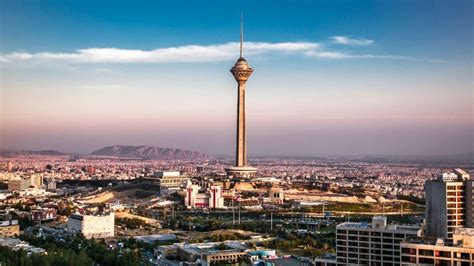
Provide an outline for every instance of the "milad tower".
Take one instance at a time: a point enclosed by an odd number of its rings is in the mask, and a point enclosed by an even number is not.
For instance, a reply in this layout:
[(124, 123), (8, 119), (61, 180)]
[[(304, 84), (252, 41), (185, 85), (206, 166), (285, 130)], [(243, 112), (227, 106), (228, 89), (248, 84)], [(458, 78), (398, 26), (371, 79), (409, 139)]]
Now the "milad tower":
[(228, 177), (241, 178), (248, 178), (254, 176), (258, 172), (256, 168), (247, 165), (247, 152), (245, 110), (245, 101), (246, 83), (253, 71), (253, 70), (248, 64), (246, 60), (243, 56), (243, 16), (241, 16), (240, 39), (240, 56), (233, 67), (230, 70), (238, 84), (237, 117), (236, 144), (236, 153), (235, 166), (231, 167), (225, 169)]

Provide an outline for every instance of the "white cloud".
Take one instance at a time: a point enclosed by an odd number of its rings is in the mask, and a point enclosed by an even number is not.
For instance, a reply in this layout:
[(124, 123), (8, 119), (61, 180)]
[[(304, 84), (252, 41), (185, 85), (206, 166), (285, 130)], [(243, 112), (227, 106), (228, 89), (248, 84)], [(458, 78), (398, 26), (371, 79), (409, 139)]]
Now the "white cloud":
[[(190, 45), (153, 49), (155, 50), (140, 50), (113, 48), (93, 48), (81, 49), (74, 52), (68, 53), (42, 52), (38, 53), (13, 53), (0, 55), (0, 63), (31, 62), (55, 62), (78, 63), (162, 63), (185, 62), (211, 62), (236, 59), (235, 58), (239, 51), (239, 43), (235, 42), (210, 45)], [(425, 59), (405, 56), (393, 55), (353, 54), (345, 52), (325, 50), (322, 46), (314, 42), (282, 42), (278, 43), (260, 42), (245, 42), (244, 55), (252, 55), (269, 53), (292, 54), (299, 54), (313, 58), (336, 59), (379, 59), (406, 60), (432, 62), (441, 62), (438, 60)], [(340, 36), (336, 36), (339, 43), (353, 44), (355, 40)], [(359, 39), (360, 45), (364, 42), (373, 41)]]
[(333, 41), (333, 43), (340, 44), (349, 45), (362, 46), (366, 46), (371, 45), (375, 42), (372, 40), (360, 38), (356, 39), (357, 38), (352, 38), (345, 36), (334, 36), (331, 38)]
[[(151, 50), (136, 50), (113, 48), (95, 48), (81, 49), (71, 53), (55, 53), (47, 52), (28, 54), (30, 53), (13, 53), (0, 56), (5, 62), (14, 62), (30, 60), (65, 61), (77, 63), (158, 63), (181, 62), (207, 62), (233, 59), (239, 51), (239, 43), (233, 42), (229, 43), (203, 46), (204, 45), (190, 45), (174, 47), (162, 48)], [(278, 43), (256, 42), (245, 42), (244, 53), (253, 55), (272, 52), (285, 53), (298, 52), (311, 50), (319, 47), (318, 43), (306, 42), (284, 42)]]
[(316, 58), (336, 59), (345, 59), (350, 58), (350, 55), (343, 53), (339, 52), (321, 51), (310, 50), (305, 53), (308, 56)]
[(306, 51), (304, 55), (315, 58), (334, 59), (377, 59), (400, 60), (418, 61), (434, 63), (440, 63), (444, 61), (440, 60), (406, 56), (394, 55), (385, 55), (363, 54), (352, 54), (341, 52), (318, 51), (314, 50)]

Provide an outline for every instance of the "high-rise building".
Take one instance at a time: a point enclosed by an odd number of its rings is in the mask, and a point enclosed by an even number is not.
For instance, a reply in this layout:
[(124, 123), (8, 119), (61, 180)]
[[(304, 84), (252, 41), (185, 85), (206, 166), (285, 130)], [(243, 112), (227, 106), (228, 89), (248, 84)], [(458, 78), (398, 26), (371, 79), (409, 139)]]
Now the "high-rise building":
[(257, 171), (257, 169), (247, 165), (247, 153), (246, 130), (245, 95), (246, 91), (246, 83), (253, 71), (253, 70), (248, 64), (246, 60), (243, 56), (243, 19), (241, 18), (240, 47), (240, 56), (233, 67), (230, 70), (238, 84), (237, 117), (236, 146), (236, 153), (235, 166), (224, 169), (229, 177), (246, 178), (254, 176)]
[(429, 180), (425, 184), (427, 236), (441, 238), (452, 238), (455, 230), (459, 228), (472, 226), (473, 220), (473, 186), (468, 173), (460, 169), (456, 169), (452, 172), (440, 174), (436, 180)]
[(422, 236), (422, 229), (418, 226), (411, 226), (387, 224), (387, 218), (384, 216), (377, 216), (372, 219), (372, 223), (348, 222), (337, 225), (336, 230), (336, 261), (338, 265), (399, 265), (400, 257), (400, 242), (410, 236)]

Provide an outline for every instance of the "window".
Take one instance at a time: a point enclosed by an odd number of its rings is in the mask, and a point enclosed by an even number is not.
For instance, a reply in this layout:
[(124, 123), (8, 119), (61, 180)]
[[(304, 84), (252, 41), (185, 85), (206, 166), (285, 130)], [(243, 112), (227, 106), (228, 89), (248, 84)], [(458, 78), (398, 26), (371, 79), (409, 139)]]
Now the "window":
[(420, 249), (419, 251), (419, 255), (426, 256), (434, 256), (434, 251), (432, 250), (424, 250)]

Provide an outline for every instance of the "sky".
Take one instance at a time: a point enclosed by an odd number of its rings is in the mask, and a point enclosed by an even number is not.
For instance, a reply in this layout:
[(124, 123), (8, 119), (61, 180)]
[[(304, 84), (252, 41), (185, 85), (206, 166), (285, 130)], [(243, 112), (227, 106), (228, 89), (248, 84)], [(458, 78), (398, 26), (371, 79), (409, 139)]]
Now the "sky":
[(88, 153), (108, 145), (151, 145), (195, 150), (215, 155), (232, 155), (235, 148), (236, 106), (237, 86), (229, 70), (239, 56), (240, 13), (244, 13), (244, 56), (255, 71), (246, 85), (248, 156), (418, 155), (441, 155), (474, 152), (473, 2), (468, 0), (442, 1), (125, 1), (36, 1), (0, 0), (0, 147), (31, 150), (52, 149), (67, 152)]

